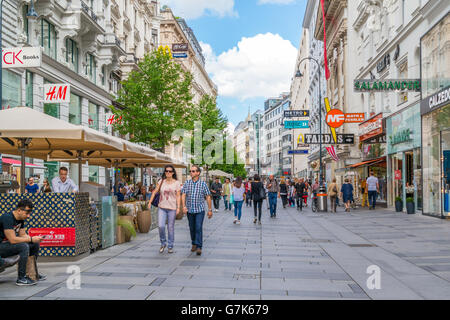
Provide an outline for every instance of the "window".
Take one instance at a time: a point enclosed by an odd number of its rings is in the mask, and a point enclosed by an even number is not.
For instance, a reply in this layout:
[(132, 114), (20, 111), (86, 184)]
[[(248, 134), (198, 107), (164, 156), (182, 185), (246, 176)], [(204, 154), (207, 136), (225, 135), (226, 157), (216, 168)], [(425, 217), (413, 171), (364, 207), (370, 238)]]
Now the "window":
[(71, 92), (71, 97), (69, 107), (69, 122), (76, 125), (80, 125), (81, 123), (81, 98)]
[(70, 69), (78, 73), (79, 71), (79, 49), (76, 42), (70, 38), (66, 38), (66, 62), (70, 64), (69, 65)]
[(106, 70), (106, 66), (104, 64), (101, 69), (102, 75), (101, 80), (102, 86), (105, 86)]
[(44, 53), (56, 60), (57, 59), (56, 40), (56, 35), (55, 26), (43, 18), (41, 21), (41, 45), (44, 49)]
[(93, 182), (98, 183), (99, 181), (99, 167), (97, 166), (89, 166), (89, 182)]
[(33, 108), (33, 73), (27, 70), (26, 73), (25, 84), (26, 82), (26, 98), (25, 105), (29, 107)]
[(24, 5), (23, 8), (22, 12), (23, 26), (23, 31), (27, 38), (27, 44), (29, 41), (29, 21), (27, 17), (27, 16), (29, 9), (28, 5)]
[[(408, 75), (408, 63), (406, 62), (399, 66), (399, 71), (400, 79), (407, 79)], [(400, 104), (404, 103), (408, 101), (408, 94), (407, 90), (400, 92), (398, 96), (398, 104)]]
[(89, 127), (98, 130), (99, 128), (99, 108), (96, 104), (89, 102), (89, 118), (88, 123)]
[(85, 63), (86, 63), (85, 73), (94, 84), (96, 84), (96, 65), (95, 58), (92, 54), (88, 53), (86, 55), (86, 59)]
[(2, 109), (6, 109), (16, 107), (21, 105), (21, 76), (15, 73), (3, 68), (2, 73), (3, 82), (2, 80)]

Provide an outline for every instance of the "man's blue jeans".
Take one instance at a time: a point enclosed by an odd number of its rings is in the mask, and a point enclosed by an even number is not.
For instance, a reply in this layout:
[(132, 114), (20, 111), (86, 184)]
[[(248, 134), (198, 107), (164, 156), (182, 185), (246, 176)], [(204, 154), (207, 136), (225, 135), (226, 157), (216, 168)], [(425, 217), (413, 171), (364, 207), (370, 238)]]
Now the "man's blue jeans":
[(275, 215), (276, 215), (277, 199), (277, 193), (275, 192), (268, 192), (268, 196), (270, 208), (270, 215), (271, 217)]
[(229, 203), (229, 197), (228, 195), (224, 195), (223, 197), (225, 206), (225, 210), (229, 209), (230, 211), (231, 209), (231, 203)]
[(189, 225), (192, 244), (198, 246), (196, 247), (202, 249), (202, 230), (205, 213), (203, 210), (202, 212), (196, 213), (189, 213), (187, 214)]
[(33, 256), (38, 257), (40, 245), (37, 243), (29, 244), (31, 243), (24, 243), (12, 244), (8, 242), (0, 243), (0, 256), (4, 258), (10, 257), (16, 255), (20, 255), (20, 259), (18, 263), (18, 278), (23, 278), (26, 274), (26, 269), (27, 261), (29, 256)]
[(241, 220), (242, 212), (243, 201), (244, 203), (243, 199), (242, 201), (235, 201), (235, 208), (234, 213), (235, 219), (236, 217), (239, 221)]
[(376, 204), (377, 192), (378, 191), (368, 191), (368, 196), (370, 205), (375, 209)]

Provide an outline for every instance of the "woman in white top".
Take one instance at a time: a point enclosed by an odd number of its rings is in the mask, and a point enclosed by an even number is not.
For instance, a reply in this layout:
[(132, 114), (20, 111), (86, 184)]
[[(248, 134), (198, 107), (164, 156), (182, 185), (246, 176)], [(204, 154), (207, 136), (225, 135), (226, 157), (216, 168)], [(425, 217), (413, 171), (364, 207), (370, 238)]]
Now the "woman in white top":
[(159, 232), (161, 244), (160, 253), (163, 253), (166, 246), (166, 222), (167, 220), (168, 238), (168, 253), (173, 253), (174, 237), (174, 227), (176, 216), (180, 212), (181, 204), (181, 185), (177, 178), (175, 168), (171, 165), (166, 165), (162, 179), (158, 184), (149, 201), (149, 207), (158, 191), (160, 194), (158, 208), (158, 220)]
[(240, 177), (239, 177), (235, 180), (234, 185), (232, 191), (234, 199), (235, 213), (234, 212), (235, 218), (234, 223), (240, 224), (240, 220), (242, 215), (242, 206), (245, 199), (245, 188)]

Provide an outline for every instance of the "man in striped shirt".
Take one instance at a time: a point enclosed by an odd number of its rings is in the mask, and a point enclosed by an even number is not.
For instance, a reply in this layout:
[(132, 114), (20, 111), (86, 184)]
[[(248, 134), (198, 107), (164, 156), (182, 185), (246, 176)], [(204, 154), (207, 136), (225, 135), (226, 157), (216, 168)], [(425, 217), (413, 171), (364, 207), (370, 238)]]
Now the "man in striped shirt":
[(187, 213), (192, 243), (192, 252), (196, 251), (197, 255), (201, 255), (202, 251), (202, 238), (203, 236), (202, 231), (205, 214), (204, 200), (206, 198), (209, 210), (208, 211), (208, 218), (212, 218), (211, 194), (207, 185), (204, 181), (201, 181), (199, 177), (201, 172), (200, 167), (196, 165), (192, 165), (190, 171), (192, 179), (186, 181), (181, 190), (183, 211), (186, 216)]

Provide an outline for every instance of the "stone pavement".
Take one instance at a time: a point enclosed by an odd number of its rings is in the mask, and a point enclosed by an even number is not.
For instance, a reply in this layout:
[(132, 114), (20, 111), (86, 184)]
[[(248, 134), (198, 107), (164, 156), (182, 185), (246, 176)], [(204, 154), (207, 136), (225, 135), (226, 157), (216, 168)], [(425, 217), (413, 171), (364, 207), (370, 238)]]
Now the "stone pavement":
[[(408, 215), (387, 210), (369, 211), (365, 209), (345, 213), (340, 206), (337, 214), (325, 213), (315, 214), (308, 208), (301, 212), (293, 208), (283, 209), (279, 202), (276, 219), (270, 219), (266, 204), (264, 202), (262, 226), (253, 224), (253, 208), (243, 207), (242, 225), (233, 225), (233, 213), (221, 210), (210, 220), (205, 219), (203, 255), (199, 257), (189, 251), (191, 246), (186, 217), (176, 222), (175, 254), (159, 253), (159, 236), (156, 228), (148, 234), (140, 234), (129, 243), (99, 251), (77, 262), (67, 263), (40, 263), (40, 270), (48, 275), (48, 279), (32, 287), (18, 287), (14, 284), (16, 277), (15, 267), (0, 274), (0, 299), (150, 299), (179, 299), (198, 300), (232, 299), (236, 300), (257, 299), (447, 299), (450, 295), (450, 222), (420, 215)], [(66, 268), (70, 265), (78, 265), (81, 269), (81, 290), (71, 290), (66, 287)], [(377, 265), (381, 271), (380, 279), (381, 289), (368, 289), (367, 284), (367, 267)]]

